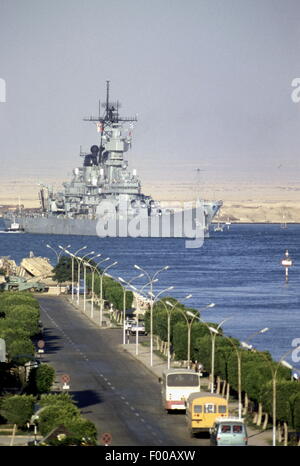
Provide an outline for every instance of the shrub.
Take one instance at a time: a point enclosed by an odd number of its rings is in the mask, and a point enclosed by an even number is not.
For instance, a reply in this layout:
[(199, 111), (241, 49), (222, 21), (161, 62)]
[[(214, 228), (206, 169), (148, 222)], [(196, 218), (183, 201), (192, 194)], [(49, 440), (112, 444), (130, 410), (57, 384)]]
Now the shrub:
[(4, 312), (11, 307), (13, 307), (19, 305), (27, 305), (38, 310), (40, 309), (39, 303), (36, 298), (33, 297), (30, 293), (24, 292), (4, 292), (0, 294), (0, 311), (4, 311)]
[(35, 400), (34, 396), (30, 395), (16, 395), (12, 396), (7, 396), (2, 399), (1, 404), (0, 412), (2, 416), (6, 419), (9, 424), (15, 424), (20, 427), (23, 427), (30, 419), (33, 414), (34, 410), (34, 406)]
[(40, 366), (31, 370), (29, 378), (27, 387), (27, 391), (34, 394), (39, 394), (48, 393), (51, 389), (54, 379), (55, 374), (55, 370), (49, 365), (45, 364), (41, 364)]
[(96, 444), (97, 431), (95, 425), (90, 421), (81, 417), (65, 421), (65, 426), (71, 434), (73, 438), (80, 442), (84, 440), (87, 443), (91, 445)]
[(34, 346), (30, 339), (17, 339), (11, 342), (7, 348), (8, 356), (9, 360), (18, 365), (23, 365), (34, 358), (35, 350)]
[(38, 422), (40, 431), (43, 436), (45, 436), (49, 433), (56, 427), (60, 425), (65, 425), (69, 421), (74, 421), (75, 419), (80, 417), (80, 412), (78, 408), (74, 405), (70, 403), (65, 404), (62, 400), (54, 405), (50, 405), (46, 406), (39, 416)]
[(23, 306), (19, 306), (10, 310), (8, 314), (6, 320), (15, 326), (13, 322), (14, 321), (18, 327), (22, 327), (26, 331), (28, 332), (31, 337), (39, 333), (38, 316), (35, 309), (29, 309)]
[(41, 407), (42, 407), (58, 404), (62, 402), (66, 404), (70, 403), (74, 404), (72, 396), (68, 393), (61, 393), (57, 394), (42, 394), (39, 403)]

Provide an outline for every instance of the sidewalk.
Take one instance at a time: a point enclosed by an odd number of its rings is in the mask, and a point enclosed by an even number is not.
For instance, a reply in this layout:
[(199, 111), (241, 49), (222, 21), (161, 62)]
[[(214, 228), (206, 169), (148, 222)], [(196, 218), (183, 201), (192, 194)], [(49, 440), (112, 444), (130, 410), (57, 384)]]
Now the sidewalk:
[[(140, 344), (136, 345), (136, 343), (130, 343), (125, 345), (120, 344), (119, 347), (128, 353), (140, 363), (157, 378), (162, 378), (163, 371), (167, 370), (167, 362), (155, 353), (153, 353), (152, 361), (154, 365), (150, 366), (150, 348)], [(249, 446), (272, 446), (272, 430), (263, 431), (247, 426), (248, 436), (249, 440), (248, 442)], [(79, 307), (77, 301), (77, 295), (72, 303), (72, 297), (69, 294), (66, 298), (68, 302), (95, 324), (99, 327), (100, 321), (100, 311), (96, 305), (94, 305), (93, 316), (91, 312), (91, 305), (90, 301), (86, 301), (85, 312), (84, 311), (83, 298), (80, 297)], [(236, 400), (235, 402), (229, 402), (229, 410), (231, 415), (237, 416), (238, 410), (238, 404)], [(102, 324), (102, 330), (115, 327), (103, 313)], [(201, 378), (201, 389), (208, 392), (209, 378)]]

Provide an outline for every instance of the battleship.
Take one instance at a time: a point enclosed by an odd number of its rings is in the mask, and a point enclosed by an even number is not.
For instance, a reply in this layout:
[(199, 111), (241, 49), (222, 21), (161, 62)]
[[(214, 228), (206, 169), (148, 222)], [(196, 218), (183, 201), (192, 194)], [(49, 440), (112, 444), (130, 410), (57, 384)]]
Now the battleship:
[(201, 235), (208, 238), (210, 224), (222, 205), (222, 201), (206, 201), (199, 198), (187, 208), (179, 209), (162, 208), (159, 202), (142, 192), (142, 185), (135, 169), (130, 171), (124, 155), (132, 146), (132, 130), (138, 117), (120, 117), (120, 103), (110, 101), (110, 82), (106, 81), (106, 100), (99, 108), (99, 115), (83, 119), (96, 125), (98, 136), (98, 144), (92, 145), (89, 152), (80, 152), (83, 162), (81, 166), (74, 169), (71, 181), (63, 183), (61, 191), (55, 192), (50, 186), (40, 185), (39, 195), (40, 205), (39, 212), (29, 213), (19, 207), (15, 212), (3, 216), (6, 228), (10, 225), (13, 217), (24, 233), (68, 235), (108, 236), (157, 237), (177, 237), (194, 238)]

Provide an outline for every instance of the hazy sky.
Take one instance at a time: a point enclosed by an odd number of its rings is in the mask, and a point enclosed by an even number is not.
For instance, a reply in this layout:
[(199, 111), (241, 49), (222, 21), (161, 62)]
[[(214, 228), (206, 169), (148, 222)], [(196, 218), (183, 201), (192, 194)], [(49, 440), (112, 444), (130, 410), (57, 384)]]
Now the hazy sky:
[(98, 142), (98, 135), (93, 124), (81, 121), (84, 116), (98, 113), (98, 98), (105, 100), (105, 80), (111, 80), (111, 97), (122, 101), (122, 112), (125, 116), (137, 114), (139, 120), (135, 127), (132, 151), (128, 155), (131, 168), (137, 168), (143, 182), (154, 183), (171, 180), (179, 184), (194, 179), (196, 167), (204, 169), (202, 178), (213, 182), (248, 181), (285, 183), (298, 182), (300, 142), (300, 103), (296, 104), (291, 101), (291, 81), (300, 75), (300, 0), (76, 0), (0, 0), (0, 77), (6, 81), (6, 103), (0, 103), (0, 147), (1, 175), (33, 177), (42, 182), (45, 177), (68, 178), (72, 168), (80, 164), (79, 151), (80, 145), (85, 149)]

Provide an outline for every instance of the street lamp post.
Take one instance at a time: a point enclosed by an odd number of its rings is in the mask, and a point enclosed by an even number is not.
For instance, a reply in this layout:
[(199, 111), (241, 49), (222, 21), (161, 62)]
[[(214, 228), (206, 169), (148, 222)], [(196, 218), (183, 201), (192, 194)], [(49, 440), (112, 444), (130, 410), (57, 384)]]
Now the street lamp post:
[[(59, 254), (51, 245), (47, 244), (46, 243), (46, 247), (50, 249), (55, 253), (57, 261), (56, 259), (56, 266), (59, 263), (60, 257), (62, 253), (62, 250)], [(65, 246), (65, 248), (68, 248), (72, 245), (68, 244), (70, 245)], [(61, 286), (60, 284), (60, 290), (59, 290), (61, 293)], [(57, 282), (57, 287), (58, 285), (58, 280)]]
[(222, 325), (228, 320), (232, 318), (233, 317), (227, 317), (222, 321), (218, 324), (217, 328), (212, 327), (208, 325), (205, 321), (200, 318), (199, 319), (202, 323), (206, 325), (210, 333), (211, 337), (212, 346), (211, 353), (211, 388), (210, 386), (212, 395), (214, 392), (214, 378), (215, 358), (215, 343), (216, 337), (219, 333), (219, 330)]
[[(57, 265), (59, 262), (60, 257), (62, 253), (63, 252), (58, 253), (51, 245), (47, 244), (46, 243), (46, 247), (50, 249), (55, 253), (57, 261)], [(64, 250), (69, 248), (70, 247), (72, 246), (70, 244), (68, 245), (63, 248), (59, 246), (60, 248)]]
[(147, 293), (151, 296), (150, 303), (150, 365), (153, 366), (153, 310), (155, 302), (157, 301), (160, 295), (166, 292), (173, 290), (175, 288), (171, 286), (163, 290), (156, 295), (152, 292)]
[(284, 365), (285, 366), (292, 370), (292, 366), (283, 359), (295, 350), (299, 350), (300, 346), (297, 347), (291, 349), (283, 354), (279, 360), (275, 368), (272, 366), (270, 361), (266, 357), (263, 352), (259, 353), (265, 360), (268, 364), (270, 368), (272, 376), (272, 416), (273, 420), (272, 437), (272, 445), (276, 447), (276, 427), (277, 405), (277, 375), (280, 365)]
[[(102, 263), (107, 261), (111, 258), (106, 258), (100, 261), (94, 266), (87, 261), (86, 264), (86, 266), (90, 267), (92, 271), (92, 287), (91, 292), (92, 296), (91, 301), (91, 319), (93, 319), (94, 315), (94, 295), (95, 277), (95, 272), (97, 272), (99, 276), (99, 282), (100, 280), (100, 276), (98, 266)], [(100, 258), (101, 254), (100, 254), (96, 256), (99, 256)]]
[(60, 244), (59, 247), (61, 249), (69, 255), (71, 256), (72, 278), (72, 287), (71, 292), (72, 302), (74, 299), (74, 281), (75, 283), (74, 276), (74, 258), (78, 264), (77, 256), (76, 255), (81, 251), (87, 248), (87, 246), (84, 246), (79, 249), (74, 253), (72, 253), (65, 248), (63, 248)]
[[(117, 260), (102, 270), (102, 272), (100, 272), (97, 268), (97, 272), (100, 279), (100, 327), (102, 327), (103, 313), (103, 277), (108, 269), (118, 264)], [(110, 259), (106, 257), (105, 261), (108, 260)], [(103, 262), (105, 262), (104, 261), (100, 261)]]
[[(188, 331), (188, 345), (187, 349), (188, 365), (188, 369), (190, 369), (190, 363), (191, 355), (190, 357), (191, 349), (191, 333), (192, 325), (195, 319), (200, 317), (195, 313), (189, 312), (191, 311), (187, 311), (181, 310), (179, 307), (179, 309), (182, 313), (187, 323)], [(202, 312), (202, 311), (215, 306), (215, 303), (210, 303), (202, 309), (199, 310), (198, 313)]]
[[(178, 303), (177, 302), (177, 301), (173, 304), (167, 300), (166, 303), (162, 300), (161, 301), (164, 305), (165, 309), (167, 313), (167, 336), (168, 344), (167, 342), (168, 352), (168, 356), (167, 363), (168, 371), (170, 368), (171, 355), (170, 350), (170, 341), (171, 315)], [(190, 294), (183, 298), (183, 300), (191, 299), (192, 295), (192, 294)], [(166, 305), (168, 305), (170, 309), (168, 309)]]
[(164, 292), (168, 291), (174, 288), (173, 286), (166, 289), (159, 293), (155, 296), (153, 293), (153, 284), (157, 277), (160, 272), (170, 269), (168, 265), (156, 271), (152, 277), (151, 276), (148, 272), (141, 267), (137, 265), (134, 265), (135, 268), (140, 271), (146, 275), (149, 281), (150, 289), (149, 294), (151, 299), (150, 300), (150, 362), (151, 368), (153, 365), (153, 310), (154, 302), (158, 297), (160, 295)]
[[(91, 261), (96, 258), (101, 256), (101, 254), (98, 254), (94, 256), (93, 257), (83, 261), (84, 273), (84, 312), (85, 314), (86, 306), (86, 267), (92, 268), (91, 267), (90, 261)], [(93, 289), (93, 286), (92, 287)], [(92, 291), (93, 293), (93, 290)]]
[[(88, 253), (81, 257), (75, 257), (77, 258), (78, 268), (78, 280), (77, 297), (77, 304), (79, 307), (80, 301), (80, 274), (81, 262), (83, 262), (86, 256), (87, 257), (89, 255), (94, 254), (95, 251), (92, 251)], [(85, 286), (84, 287), (85, 289)]]
[(144, 273), (142, 273), (128, 281), (124, 280), (122, 277), (118, 277), (118, 280), (123, 284), (122, 288), (123, 286), (123, 345), (127, 344), (126, 343), (126, 330), (125, 326), (126, 320), (126, 294), (127, 292), (126, 285), (130, 287), (133, 281), (137, 279), (142, 278), (144, 275)]
[[(242, 411), (241, 382), (241, 362), (242, 350), (236, 346), (228, 336), (224, 335), (222, 335), (226, 338), (227, 338), (230, 343), (233, 347), (235, 351), (237, 356), (238, 370), (238, 416), (241, 420), (242, 415)], [(268, 328), (264, 328), (254, 333), (247, 338), (247, 342), (251, 339), (256, 335), (264, 333), (269, 330)], [(241, 341), (241, 345), (245, 348), (251, 349), (251, 347), (248, 343), (242, 342)]]

